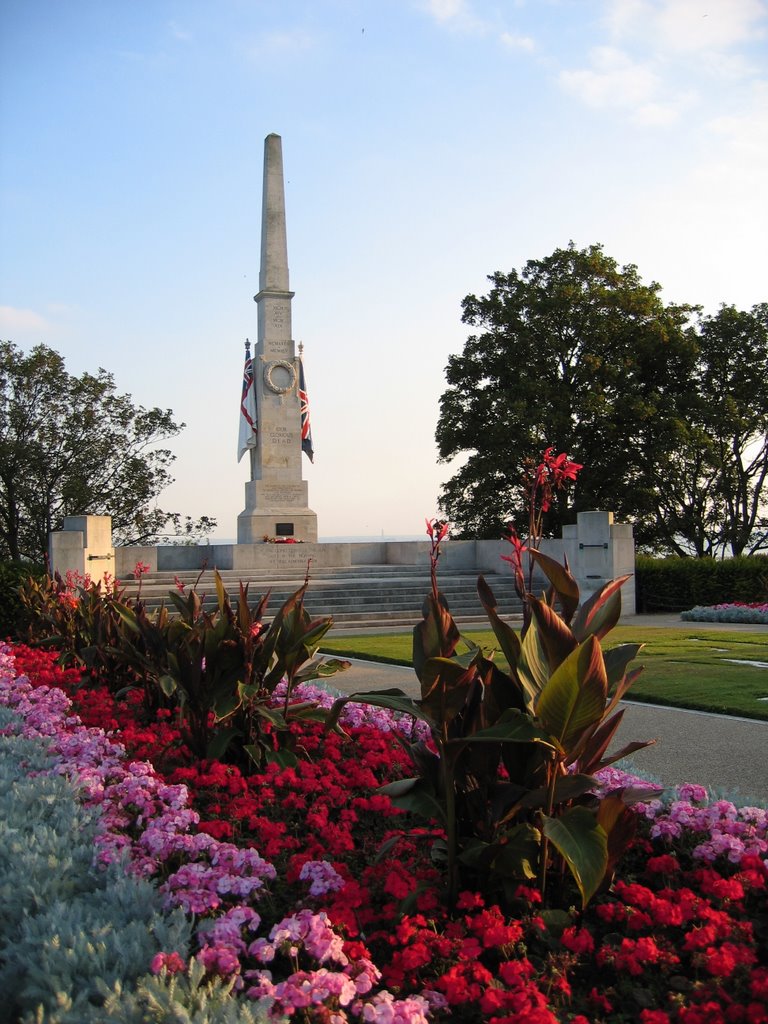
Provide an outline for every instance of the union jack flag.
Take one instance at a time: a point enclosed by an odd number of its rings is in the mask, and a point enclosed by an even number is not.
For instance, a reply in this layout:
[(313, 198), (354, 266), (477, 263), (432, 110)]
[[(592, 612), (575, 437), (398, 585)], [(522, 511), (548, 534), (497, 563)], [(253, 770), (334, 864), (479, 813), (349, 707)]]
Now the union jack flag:
[(301, 357), (299, 359), (299, 392), (301, 423), (301, 437), (302, 449), (312, 463), (314, 454), (311, 430), (309, 401), (306, 388), (303, 364)]
[(245, 359), (241, 397), (238, 450), (238, 463), (246, 451), (257, 446), (258, 438), (257, 416), (253, 366), (250, 350), (250, 343), (246, 339), (245, 348)]

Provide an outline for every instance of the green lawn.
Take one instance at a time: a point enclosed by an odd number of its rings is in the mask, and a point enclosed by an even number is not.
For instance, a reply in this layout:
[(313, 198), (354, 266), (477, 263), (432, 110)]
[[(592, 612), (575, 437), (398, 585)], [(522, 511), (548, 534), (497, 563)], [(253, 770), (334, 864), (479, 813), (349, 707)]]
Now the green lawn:
[[(768, 631), (756, 633), (701, 630), (697, 632), (696, 623), (690, 623), (684, 628), (637, 628), (630, 626), (617, 626), (608, 637), (608, 646), (629, 642), (646, 644), (635, 662), (645, 669), (628, 696), (632, 699), (768, 720), (768, 666), (731, 664), (731, 659), (768, 664)], [(411, 632), (405, 633), (334, 637), (332, 633), (324, 639), (322, 651), (411, 665)], [(489, 631), (467, 631), (466, 635), (487, 650), (496, 648), (495, 636)]]

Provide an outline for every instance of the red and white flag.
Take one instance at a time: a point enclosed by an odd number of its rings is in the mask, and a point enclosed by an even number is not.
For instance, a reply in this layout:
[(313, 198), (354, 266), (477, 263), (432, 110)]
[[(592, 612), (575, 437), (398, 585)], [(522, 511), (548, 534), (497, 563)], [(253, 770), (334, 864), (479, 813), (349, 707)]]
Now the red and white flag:
[(246, 339), (245, 346), (245, 360), (241, 395), (239, 429), (238, 454), (238, 463), (245, 452), (257, 446), (258, 439), (257, 415), (253, 365), (250, 350), (250, 343)]
[(301, 423), (301, 439), (302, 449), (312, 463), (314, 454), (311, 429), (309, 404), (304, 374), (303, 361), (300, 355), (299, 362), (299, 392)]

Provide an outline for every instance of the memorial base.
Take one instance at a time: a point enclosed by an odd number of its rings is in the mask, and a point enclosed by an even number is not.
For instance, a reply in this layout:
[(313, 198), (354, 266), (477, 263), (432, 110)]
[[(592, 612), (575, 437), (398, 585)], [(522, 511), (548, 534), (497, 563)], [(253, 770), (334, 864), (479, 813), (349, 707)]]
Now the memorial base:
[(308, 509), (281, 508), (255, 510), (247, 509), (238, 515), (237, 528), (237, 545), (261, 543), (265, 540), (286, 540), (293, 539), (307, 543), (317, 543), (318, 537), (317, 514)]

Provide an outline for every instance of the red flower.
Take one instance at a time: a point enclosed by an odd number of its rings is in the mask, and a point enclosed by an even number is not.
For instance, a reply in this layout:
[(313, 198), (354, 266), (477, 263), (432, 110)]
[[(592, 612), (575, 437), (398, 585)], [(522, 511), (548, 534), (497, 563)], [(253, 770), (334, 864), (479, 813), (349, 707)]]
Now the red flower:
[(549, 476), (553, 485), (558, 487), (562, 485), (565, 480), (575, 480), (578, 473), (584, 465), (569, 461), (565, 452), (555, 456), (551, 455), (555, 448), (549, 446), (543, 454), (542, 461), (537, 470), (537, 475), (540, 479)]
[(580, 954), (589, 954), (593, 952), (595, 945), (593, 935), (585, 928), (578, 928), (574, 925), (564, 930), (561, 937), (561, 941), (564, 946), (571, 951)]
[(201, 821), (198, 826), (198, 830), (218, 840), (228, 840), (232, 838), (233, 834), (233, 826), (228, 822), (217, 820), (211, 821)]
[(433, 519), (425, 518), (426, 528), (426, 532), (434, 544), (440, 543), (447, 535), (450, 528), (450, 522), (435, 518)]

